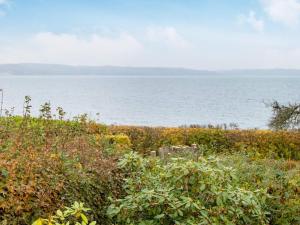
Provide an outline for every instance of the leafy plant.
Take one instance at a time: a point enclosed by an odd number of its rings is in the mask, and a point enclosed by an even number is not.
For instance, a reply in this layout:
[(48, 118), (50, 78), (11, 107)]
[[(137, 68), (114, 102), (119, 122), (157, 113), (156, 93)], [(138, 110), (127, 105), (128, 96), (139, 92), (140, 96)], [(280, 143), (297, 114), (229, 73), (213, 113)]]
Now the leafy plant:
[[(229, 130), (197, 127), (167, 128), (121, 126), (107, 126), (91, 120), (84, 114), (73, 119), (64, 119), (65, 113), (60, 107), (56, 111), (56, 115), (51, 114), (50, 103), (41, 107), (41, 117), (37, 118), (31, 115), (30, 97), (25, 98), (23, 116), (13, 116), (13, 110), (0, 119), (0, 224), (19, 225), (31, 224), (33, 220), (39, 217), (45, 218), (59, 207), (70, 204), (76, 201), (84, 202), (94, 211), (88, 217), (100, 224), (192, 224), (242, 224), (249, 223), (277, 225), (300, 224), (300, 161), (300, 132), (294, 131), (250, 130)], [(190, 145), (194, 143), (198, 145), (200, 154), (196, 152), (172, 154), (164, 161), (153, 158), (147, 158), (148, 153), (165, 145)], [(203, 156), (198, 160), (199, 155)]]
[(267, 198), (269, 197), (265, 190), (259, 189), (253, 191), (243, 188), (236, 178), (234, 170), (219, 163), (217, 158), (201, 159), (198, 161), (187, 160), (182, 158), (176, 158), (166, 164), (154, 159), (145, 159), (135, 153), (131, 153), (126, 155), (120, 160), (119, 165), (128, 176), (125, 181), (124, 188), (128, 194), (123, 198), (113, 200), (107, 212), (110, 217), (114, 219), (120, 224), (210, 224), (267, 224), (268, 222), (266, 203)]
[(72, 203), (76, 200), (86, 203), (93, 211), (92, 219), (103, 224), (109, 224), (110, 222), (106, 215), (106, 209), (109, 203), (108, 196), (115, 196), (122, 192), (121, 188), (122, 176), (116, 167), (115, 158), (103, 154), (103, 146), (94, 144), (91, 140), (96, 133), (103, 137), (106, 130), (106, 125), (96, 124), (85, 116), (70, 120), (63, 119), (64, 113), (62, 109), (57, 110), (58, 118), (51, 113), (51, 109), (49, 103), (41, 107), (41, 117), (37, 118), (30, 115), (30, 97), (26, 97), (24, 105), (24, 117), (8, 115), (0, 118), (0, 224), (19, 225), (29, 225), (36, 217), (46, 217), (58, 207)]
[(48, 219), (44, 219), (40, 218), (33, 223), (32, 225), (96, 225), (96, 221), (89, 222), (89, 221), (85, 213), (91, 210), (89, 208), (85, 208), (83, 203), (80, 203), (76, 202), (70, 207), (66, 207), (64, 211), (58, 210), (57, 210), (55, 215), (54, 216), (50, 216)]
[(291, 131), (251, 130), (227, 130), (215, 128), (171, 128), (149, 127), (121, 126), (110, 126), (107, 130), (115, 135), (124, 134), (129, 137), (132, 145), (132, 149), (144, 155), (157, 150), (160, 146), (179, 145), (189, 145), (196, 144), (209, 150), (209, 153), (253, 152), (262, 158), (281, 158), (299, 160), (300, 158), (300, 132)]
[(255, 158), (254, 155), (235, 153), (236, 154), (225, 155), (218, 155), (223, 164), (228, 165), (233, 165), (236, 170), (236, 176), (243, 187), (251, 190), (264, 189), (273, 197), (267, 199), (266, 203), (269, 211), (270, 211), (269, 220), (270, 224), (282, 225), (293, 224), (300, 224), (300, 162), (289, 160), (259, 159)]
[(283, 129), (300, 129), (300, 104), (294, 103), (296, 104), (281, 105), (276, 101), (271, 104), (271, 106), (274, 114), (269, 123), (270, 128), (278, 130)]

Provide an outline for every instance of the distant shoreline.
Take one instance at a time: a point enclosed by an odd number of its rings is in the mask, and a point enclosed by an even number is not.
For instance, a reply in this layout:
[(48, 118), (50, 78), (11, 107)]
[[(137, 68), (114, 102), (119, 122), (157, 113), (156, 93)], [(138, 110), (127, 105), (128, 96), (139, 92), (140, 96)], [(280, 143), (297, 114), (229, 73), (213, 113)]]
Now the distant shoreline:
[(222, 70), (202, 70), (183, 68), (161, 67), (135, 67), (113, 66), (74, 66), (70, 65), (48, 64), (37, 64), (39, 63), (28, 64), (0, 64), (0, 76), (7, 76), (14, 75), (19, 76), (32, 75), (39, 76), (50, 75), (69, 76), (81, 75), (104, 76), (192, 76), (215, 75), (286, 75), (295, 75), (300, 76), (300, 69), (244, 69)]

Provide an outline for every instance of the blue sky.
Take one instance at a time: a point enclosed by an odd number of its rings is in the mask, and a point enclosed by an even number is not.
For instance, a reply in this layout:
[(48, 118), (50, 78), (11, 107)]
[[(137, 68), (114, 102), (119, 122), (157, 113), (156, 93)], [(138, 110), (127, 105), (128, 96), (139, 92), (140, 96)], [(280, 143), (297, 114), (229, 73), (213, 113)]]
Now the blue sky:
[(211, 0), (92, 0), (0, 0), (0, 63), (16, 63), (27, 62), (98, 65), (151, 66), (187, 67), (203, 69), (264, 68), (300, 68), (300, 12), (300, 0), (233, 0), (229, 1)]

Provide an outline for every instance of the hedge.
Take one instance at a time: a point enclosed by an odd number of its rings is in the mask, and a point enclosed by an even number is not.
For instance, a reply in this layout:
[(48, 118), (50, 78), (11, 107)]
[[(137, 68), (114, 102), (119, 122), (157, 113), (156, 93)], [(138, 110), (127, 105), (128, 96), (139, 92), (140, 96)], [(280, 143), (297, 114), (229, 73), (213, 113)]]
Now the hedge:
[(300, 160), (300, 132), (292, 131), (251, 130), (229, 130), (209, 128), (164, 128), (160, 127), (156, 128), (146, 127), (122, 126), (111, 126), (107, 129), (113, 134), (117, 134), (122, 133), (128, 135), (131, 141), (133, 149), (141, 153), (146, 154), (151, 150), (155, 150), (164, 145), (190, 145), (195, 143), (199, 145), (204, 146), (217, 152), (229, 152), (244, 151), (254, 153), (263, 157), (282, 158)]

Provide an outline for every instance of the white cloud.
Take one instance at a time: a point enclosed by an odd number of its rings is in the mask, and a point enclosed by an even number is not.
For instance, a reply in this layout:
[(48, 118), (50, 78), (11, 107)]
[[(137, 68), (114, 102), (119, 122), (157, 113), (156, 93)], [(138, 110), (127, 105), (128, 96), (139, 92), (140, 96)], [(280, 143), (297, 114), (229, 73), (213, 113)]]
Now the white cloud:
[(0, 0), (0, 5), (3, 5), (8, 4), (9, 0)]
[(300, 19), (300, 1), (298, 0), (261, 0), (262, 3), (265, 11), (268, 15), (273, 21), (282, 23), (289, 26), (294, 26), (298, 24)]
[(9, 1), (11, 0), (0, 0), (0, 18), (6, 16), (6, 11), (7, 10), (3, 9), (9, 7), (11, 2)]
[(149, 41), (164, 43), (172, 47), (179, 48), (184, 48), (189, 46), (189, 44), (177, 31), (174, 27), (148, 27), (146, 31), (146, 36)]
[(45, 32), (36, 34), (30, 37), (19, 37), (6, 39), (5, 37), (0, 36), (0, 63), (17, 63), (26, 62), (51, 63), (81, 65), (112, 65), (135, 66), (157, 66), (186, 67), (204, 69), (258, 68), (270, 68), (274, 67), (291, 68), (299, 68), (300, 49), (300, 45), (296, 36), (290, 36), (287, 40), (285, 34), (276, 36), (266, 33), (260, 34), (254, 33), (227, 33), (223, 31), (199, 29), (189, 40), (192, 47), (183, 48), (179, 48), (170, 43), (165, 39), (161, 40), (153, 37), (153, 42), (148, 39), (144, 39), (146, 34), (149, 39), (149, 33), (143, 33), (138, 36), (134, 36), (128, 33), (122, 33), (113, 37), (105, 35), (93, 34), (83, 38), (83, 37), (73, 34), (57, 34), (50, 32)]
[(54, 63), (77, 64), (82, 64), (93, 65), (119, 63), (125, 64), (131, 61), (132, 57), (136, 57), (142, 49), (143, 47), (134, 37), (126, 33), (122, 33), (118, 37), (112, 38), (94, 34), (87, 38), (81, 38), (72, 34), (57, 34), (49, 32), (42, 33), (39, 33), (28, 39), (19, 43), (16, 41), (9, 44), (5, 43), (0, 48), (0, 62), (35, 62)]
[(239, 24), (248, 24), (255, 30), (261, 32), (264, 30), (264, 21), (262, 19), (258, 19), (256, 16), (256, 13), (253, 11), (251, 11), (247, 14), (249, 15), (240, 15), (238, 19)]

